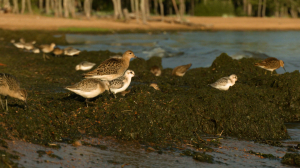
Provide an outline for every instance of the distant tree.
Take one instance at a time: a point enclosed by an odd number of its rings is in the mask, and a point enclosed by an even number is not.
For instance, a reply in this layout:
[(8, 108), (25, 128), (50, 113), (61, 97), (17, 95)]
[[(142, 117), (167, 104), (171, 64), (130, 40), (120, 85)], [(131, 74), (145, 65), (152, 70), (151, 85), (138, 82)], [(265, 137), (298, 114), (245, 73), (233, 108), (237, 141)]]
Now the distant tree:
[(185, 0), (181, 0), (179, 1), (180, 3), (179, 9), (181, 17), (183, 17), (185, 14), (186, 7), (185, 4)]
[(43, 10), (43, 0), (39, 0), (39, 8), (40, 14)]
[(140, 23), (139, 16), (139, 1), (137, 0), (135, 0), (135, 11), (136, 19), (137, 23)]
[(91, 14), (92, 0), (85, 0), (84, 3), (84, 11), (87, 18), (90, 18)]
[(157, 10), (158, 6), (158, 1), (156, 0), (154, 0), (154, 14), (157, 15), (158, 15), (158, 8)]
[(12, 12), (18, 14), (19, 13), (19, 9), (18, 2), (17, 0), (13, 0), (13, 8)]
[(121, 0), (112, 0), (114, 8), (114, 18), (117, 19), (122, 19), (123, 17), (122, 9), (121, 4)]
[(261, 10), (262, 4), (262, 0), (258, 0), (258, 7), (257, 16), (260, 17), (261, 17)]
[(74, 18), (76, 17), (76, 13), (74, 12), (76, 12), (75, 5), (75, 0), (67, 0), (69, 1), (68, 6), (69, 10), (73, 19)]
[[(26, 0), (27, 2), (28, 13), (29, 12), (30, 14), (34, 13), (32, 11), (31, 4), (31, 0)], [(22, 15), (25, 11), (26, 5), (25, 0), (22, 0), (22, 6), (21, 13)]]
[(46, 7), (46, 14), (48, 14), (49, 16), (50, 12), (50, 0), (46, 0), (45, 9)]
[(135, 13), (135, 0), (130, 0), (131, 8), (131, 12), (134, 13)]
[(69, 16), (69, 0), (63, 0), (64, 16), (66, 18), (70, 17)]
[(183, 21), (181, 19), (181, 15), (180, 14), (175, 0), (172, 0), (173, 6), (178, 20), (181, 21)]
[(266, 13), (266, 10), (267, 0), (263, 0), (262, 11), (262, 17), (265, 17)]
[(162, 0), (159, 0), (160, 9), (160, 13), (162, 22), (164, 21), (164, 6)]
[(146, 12), (146, 7), (145, 0), (141, 0), (140, 6), (142, 18), (143, 24), (147, 24), (147, 20), (146, 17), (147, 19)]

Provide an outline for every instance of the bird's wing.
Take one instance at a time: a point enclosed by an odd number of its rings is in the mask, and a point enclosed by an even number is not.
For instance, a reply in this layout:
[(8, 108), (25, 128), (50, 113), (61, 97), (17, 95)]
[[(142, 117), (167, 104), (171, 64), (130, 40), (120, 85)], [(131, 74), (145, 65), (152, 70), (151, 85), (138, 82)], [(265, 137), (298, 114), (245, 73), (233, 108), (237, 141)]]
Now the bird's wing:
[(106, 60), (99, 65), (96, 69), (85, 74), (83, 74), (88, 76), (91, 75), (104, 75), (117, 74), (119, 69), (122, 67), (122, 60), (120, 59), (111, 58), (107, 60)]
[(225, 86), (228, 82), (230, 80), (229, 77), (225, 77), (221, 78), (214, 83), (210, 85), (214, 86)]
[(123, 75), (122, 77), (120, 77), (109, 82), (110, 86), (110, 88), (116, 89), (120, 88), (124, 86), (124, 82), (125, 78)]

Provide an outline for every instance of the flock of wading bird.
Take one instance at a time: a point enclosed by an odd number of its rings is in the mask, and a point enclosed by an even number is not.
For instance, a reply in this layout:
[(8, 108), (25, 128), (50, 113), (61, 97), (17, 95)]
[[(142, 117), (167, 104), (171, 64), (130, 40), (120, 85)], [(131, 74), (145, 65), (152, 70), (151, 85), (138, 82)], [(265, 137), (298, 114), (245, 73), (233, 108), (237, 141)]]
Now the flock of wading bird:
[[(131, 82), (131, 78), (135, 76), (134, 70), (128, 70), (129, 65), (131, 58), (138, 58), (131, 50), (127, 50), (122, 56), (115, 56), (108, 59), (102, 62), (98, 67), (91, 71), (82, 75), (85, 79), (71, 86), (67, 86), (65, 89), (69, 90), (85, 98), (86, 98), (86, 105), (88, 108), (88, 99), (93, 98), (101, 94), (107, 90), (113, 94), (116, 99), (116, 93), (124, 92), (129, 86)], [(7, 96), (13, 97), (21, 100), (26, 103), (25, 108), (27, 107), (26, 98), (27, 100), (27, 93), (25, 89), (21, 89), (19, 83), (16, 78), (12, 75), (5, 73), (0, 73), (0, 94), (5, 96), (6, 104), (6, 111), (8, 111), (7, 100)], [(270, 57), (254, 65), (270, 71), (271, 71), (271, 76), (273, 71), (281, 67), (285, 70), (284, 67), (284, 62), (275, 58)], [(228, 77), (224, 77), (209, 85), (217, 89), (222, 90), (228, 90), (230, 86), (234, 85), (238, 78), (234, 73)], [(188, 64), (179, 66), (173, 69), (172, 75), (181, 77), (185, 75), (185, 74), (192, 64)], [(84, 61), (79, 64), (74, 68), (77, 70), (90, 70), (96, 64)], [(48, 53), (54, 50), (55, 43), (50, 45), (42, 45), (41, 50), (45, 53)], [(161, 76), (161, 69), (157, 66), (152, 66), (150, 72), (157, 76)], [(153, 83), (149, 85), (159, 91), (157, 84)], [(0, 98), (1, 103), (4, 110), (4, 108), (1, 97)], [(45, 52), (45, 48), (48, 48), (47, 52)], [(13, 42), (16, 47), (17, 44)], [(25, 42), (22, 44), (26, 44)]]

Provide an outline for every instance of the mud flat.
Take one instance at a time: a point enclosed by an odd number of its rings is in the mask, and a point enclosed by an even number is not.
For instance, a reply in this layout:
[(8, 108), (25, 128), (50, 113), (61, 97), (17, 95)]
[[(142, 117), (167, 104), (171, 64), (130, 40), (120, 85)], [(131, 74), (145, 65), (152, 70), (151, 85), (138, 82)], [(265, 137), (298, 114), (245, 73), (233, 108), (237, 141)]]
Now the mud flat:
[[(136, 59), (131, 62), (129, 69), (134, 70), (138, 78), (134, 78), (129, 93), (124, 96), (118, 95), (117, 100), (107, 92), (94, 99), (95, 104), (86, 108), (83, 98), (65, 90), (64, 87), (75, 83), (82, 79), (82, 72), (75, 71), (75, 66), (82, 61), (94, 62), (98, 64), (113, 55), (122, 53), (113, 53), (109, 51), (81, 52), (79, 56), (71, 57), (50, 57), (48, 61), (43, 61), (42, 54), (36, 54), (17, 49), (9, 42), (11, 38), (22, 37), (29, 41), (36, 40), (38, 44), (50, 43), (65, 44), (64, 34), (54, 37), (54, 33), (38, 33), (22, 31), (2, 31), (0, 45), (0, 62), (8, 66), (0, 66), (1, 72), (10, 73), (18, 78), (22, 87), (28, 90), (28, 108), (25, 112), (22, 101), (8, 98), (9, 113), (0, 112), (0, 139), (19, 140), (41, 145), (47, 145), (57, 142), (66, 142), (70, 143), (85, 137), (109, 136), (119, 140), (131, 141), (151, 146), (156, 150), (164, 149), (170, 146), (180, 146), (187, 143), (198, 149), (218, 145), (220, 142), (208, 142), (202, 138), (206, 135), (216, 135), (222, 133), (222, 136), (229, 136), (249, 140), (254, 140), (276, 145), (276, 141), (286, 139), (290, 137), (284, 124), (286, 122), (298, 122), (300, 115), (299, 92), (300, 76), (299, 71), (270, 76), (270, 72), (266, 75), (264, 70), (253, 65), (260, 60), (249, 58), (234, 60), (224, 53), (217, 57), (209, 68), (195, 68), (188, 71), (184, 77), (170, 76), (172, 69), (163, 69), (162, 76), (156, 77), (149, 72), (149, 68), (154, 65), (161, 66), (161, 57), (153, 57), (148, 60)], [(228, 91), (219, 91), (207, 85), (221, 78), (235, 73), (238, 77), (238, 82)], [(155, 90), (148, 85), (152, 83), (157, 83), (161, 90)]]

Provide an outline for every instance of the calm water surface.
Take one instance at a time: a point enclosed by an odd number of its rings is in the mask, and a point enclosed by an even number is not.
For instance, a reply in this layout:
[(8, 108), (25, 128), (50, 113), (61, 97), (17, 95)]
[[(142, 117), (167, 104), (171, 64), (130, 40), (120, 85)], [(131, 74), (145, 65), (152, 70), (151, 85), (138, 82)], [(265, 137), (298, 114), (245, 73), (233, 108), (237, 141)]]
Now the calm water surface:
[[(70, 45), (81, 50), (95, 51), (102, 50), (109, 50), (113, 52), (123, 52), (130, 49), (139, 57), (148, 59), (152, 56), (159, 56), (163, 57), (163, 68), (173, 68), (179, 65), (193, 63), (192, 68), (201, 67), (209, 67), (215, 58), (224, 52), (236, 59), (239, 59), (245, 57), (254, 57), (264, 59), (268, 57), (275, 57), (284, 61), (286, 69), (289, 72), (299, 69), (300, 59), (300, 31), (249, 31), (245, 32), (241, 31), (230, 31), (204, 32), (183, 32), (175, 33), (147, 34), (123, 34), (101, 35), (82, 35), (68, 34), (66, 38)], [(277, 72), (282, 74), (284, 71), (281, 67)]]

